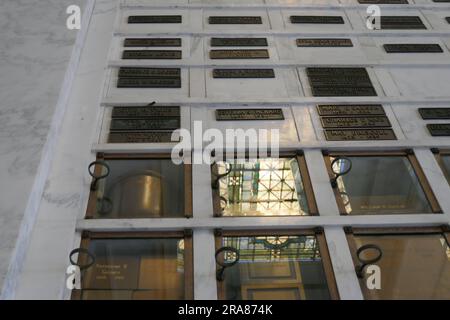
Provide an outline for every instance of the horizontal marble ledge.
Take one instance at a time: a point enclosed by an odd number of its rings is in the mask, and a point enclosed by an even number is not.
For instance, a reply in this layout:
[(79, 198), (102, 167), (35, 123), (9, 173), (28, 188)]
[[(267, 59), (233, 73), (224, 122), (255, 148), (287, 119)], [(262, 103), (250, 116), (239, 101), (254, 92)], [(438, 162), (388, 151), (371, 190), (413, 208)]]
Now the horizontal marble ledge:
[(380, 227), (437, 226), (449, 223), (449, 219), (448, 214), (428, 214), (406, 215), (383, 215), (382, 221), (380, 221), (380, 215), (362, 216), (310, 216), (288, 217), (251, 217), (229, 218), (213, 218), (211, 212), (211, 218), (195, 218), (194, 212), (194, 218), (188, 219), (143, 219), (97, 220), (78, 220), (76, 230), (80, 232), (85, 230), (89, 231), (104, 232), (137, 231), (160, 231), (190, 229), (198, 230), (207, 229), (213, 229), (217, 228), (230, 230), (237, 229), (255, 229), (259, 230), (270, 229), (288, 229), (303, 228), (326, 227), (342, 227), (350, 225), (355, 228), (375, 226)]

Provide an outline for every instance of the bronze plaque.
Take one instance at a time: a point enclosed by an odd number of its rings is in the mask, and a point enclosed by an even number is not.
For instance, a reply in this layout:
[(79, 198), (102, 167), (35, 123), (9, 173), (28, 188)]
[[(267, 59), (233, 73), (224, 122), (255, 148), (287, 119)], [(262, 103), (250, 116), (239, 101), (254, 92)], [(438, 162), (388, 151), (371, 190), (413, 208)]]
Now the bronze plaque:
[(426, 29), (426, 28), (419, 16), (380, 16), (380, 23), (381, 29)]
[(282, 110), (283, 109), (216, 109), (216, 121), (226, 121), (249, 120), (284, 120), (284, 116)]
[(408, 1), (406, 0), (358, 0), (358, 3), (361, 4), (408, 4)]
[(211, 46), (214, 47), (224, 47), (229, 46), (242, 47), (240, 46), (246, 47), (244, 46), (253, 47), (267, 47), (268, 43), (266, 38), (211, 38)]
[(386, 115), (382, 105), (376, 104), (361, 104), (359, 105), (317, 105), (318, 112), (320, 116), (336, 116), (365, 115)]
[(210, 58), (213, 59), (267, 59), (269, 58), (269, 54), (268, 50), (264, 49), (260, 49), (262, 50), (211, 50), (210, 53)]
[(362, 76), (332, 75), (334, 76), (317, 76), (309, 76), (309, 80), (310, 84), (314, 87), (369, 87), (373, 87), (370, 78), (364, 75)]
[(386, 52), (389, 53), (442, 53), (443, 51), (440, 45), (438, 44), (384, 44), (383, 46)]
[(209, 20), (209, 24), (262, 24), (262, 18), (259, 16), (210, 16), (208, 22)]
[(213, 78), (275, 78), (275, 74), (273, 69), (213, 69)]
[(146, 119), (113, 119), (111, 122), (110, 131), (133, 131), (156, 130), (174, 130), (180, 128), (180, 120), (178, 116), (173, 118), (164, 118)]
[(313, 39), (309, 38), (304, 38), (306, 39), (297, 39), (296, 41), (297, 47), (353, 47), (353, 43), (352, 43), (351, 39), (326, 38), (317, 38)]
[(141, 78), (118, 78), (117, 88), (181, 88), (181, 79), (177, 79), (175, 78), (171, 79), (167, 78), (168, 79), (159, 78), (161, 79)]
[(340, 16), (291, 16), (290, 19), (291, 23), (296, 24), (344, 24), (344, 19)]
[(377, 96), (375, 89), (372, 87), (311, 87), (313, 96), (318, 97), (344, 96)]
[(147, 106), (145, 107), (114, 107), (112, 111), (112, 118), (153, 118), (158, 117), (162, 118), (169, 117), (180, 117), (180, 106)]
[(180, 15), (142, 15), (140, 16), (129, 16), (128, 19), (128, 23), (131, 24), (145, 23), (148, 24), (158, 24), (175, 23), (177, 24), (182, 23), (182, 16)]
[(433, 2), (438, 3), (449, 3), (450, 1), (450, 0), (432, 0)]
[(351, 76), (365, 76), (369, 77), (369, 76), (366, 69), (365, 68), (357, 67), (310, 67), (305, 69), (308, 76), (340, 76), (344, 75)]
[(450, 124), (427, 124), (427, 127), (429, 131), (432, 136), (450, 136)]
[(129, 67), (120, 67), (118, 76), (121, 78), (158, 78), (156, 79), (165, 78), (181, 78), (181, 68), (151, 68)]
[(109, 134), (108, 143), (162, 143), (179, 142), (179, 138), (175, 141), (171, 141), (172, 132), (164, 131), (153, 131), (151, 132), (113, 132)]
[(391, 124), (389, 120), (386, 116), (370, 116), (362, 117), (356, 116), (358, 117), (321, 117), (321, 120), (323, 128), (380, 128), (391, 127)]
[(426, 120), (441, 119), (450, 119), (450, 108), (418, 108), (419, 112), (422, 118), (422, 119)]
[(182, 42), (181, 38), (127, 38), (124, 42), (124, 47), (181, 47), (182, 43)]
[(182, 51), (180, 50), (124, 50), (122, 57), (122, 59), (182, 59)]
[(325, 136), (328, 141), (353, 141), (376, 140), (395, 140), (397, 139), (393, 130), (391, 129), (340, 129), (336, 130), (324, 130)]

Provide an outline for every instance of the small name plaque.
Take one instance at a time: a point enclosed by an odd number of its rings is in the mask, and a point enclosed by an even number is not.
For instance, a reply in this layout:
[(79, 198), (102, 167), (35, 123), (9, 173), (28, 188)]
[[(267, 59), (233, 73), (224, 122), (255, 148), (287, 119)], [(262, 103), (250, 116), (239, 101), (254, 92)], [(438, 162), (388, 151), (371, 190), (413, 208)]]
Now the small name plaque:
[(228, 46), (243, 47), (247, 46), (250, 47), (267, 47), (268, 43), (266, 38), (211, 38), (211, 46), (214, 47), (224, 47)]
[(320, 116), (347, 116), (354, 115), (358, 116), (367, 115), (385, 115), (385, 112), (382, 106), (377, 104), (372, 105), (368, 104), (364, 104), (360, 105), (317, 105), (318, 112)]
[(181, 88), (181, 79), (162, 79), (140, 78), (118, 78), (117, 88)]
[(109, 134), (108, 143), (162, 143), (179, 142), (179, 138), (174, 141), (171, 140), (172, 132), (162, 131), (154, 131), (152, 132), (112, 132)]
[(444, 51), (443, 50), (439, 44), (384, 44), (383, 46), (386, 52), (389, 53), (441, 53)]
[(450, 124), (427, 124), (427, 127), (429, 131), (432, 136), (450, 136)]
[(125, 50), (123, 53), (122, 59), (182, 59), (182, 51), (180, 50)]
[(321, 120), (323, 128), (382, 128), (391, 127), (391, 124), (389, 120), (386, 116), (370, 116), (362, 117), (356, 116), (358, 117), (321, 117)]
[(268, 50), (264, 49), (260, 49), (262, 50), (211, 50), (210, 53), (210, 58), (213, 59), (267, 59), (269, 58), (269, 54)]
[(163, 118), (168, 117), (180, 117), (180, 106), (149, 106), (147, 107), (113, 107), (111, 118), (150, 118), (161, 117)]
[(375, 140), (396, 140), (395, 132), (391, 129), (339, 129), (337, 130), (324, 130), (325, 136), (328, 141), (352, 141)]
[(262, 18), (259, 16), (212, 16), (208, 18), (209, 24), (262, 24)]
[(156, 130), (175, 130), (180, 128), (180, 118), (165, 118), (167, 119), (159, 118), (155, 119), (112, 119), (110, 129), (110, 131), (133, 131)]
[(160, 24), (173, 23), (177, 24), (182, 23), (182, 16), (180, 15), (143, 15), (139, 16), (129, 16), (128, 19), (128, 23), (131, 24), (138, 24), (142, 23), (149, 24)]
[(275, 78), (275, 74), (273, 69), (213, 69), (213, 78)]
[(419, 16), (381, 16), (380, 21), (381, 29), (426, 29), (426, 28)]
[(284, 120), (284, 116), (282, 110), (283, 109), (217, 109), (216, 112), (216, 121), (229, 121), (252, 120)]
[(150, 68), (128, 67), (121, 67), (118, 74), (119, 78), (175, 78), (180, 78), (181, 74), (181, 68)]
[(311, 39), (307, 38), (309, 39), (297, 39), (296, 41), (297, 47), (353, 47), (353, 43), (352, 43), (351, 39), (326, 38), (319, 38)]
[(450, 108), (418, 108), (419, 112), (422, 118), (422, 119), (426, 120), (441, 119), (450, 119)]
[(182, 43), (182, 42), (181, 38), (127, 38), (124, 42), (124, 47), (181, 47)]
[(341, 96), (377, 96), (375, 89), (372, 87), (312, 87), (312, 92), (313, 96), (318, 97)]
[(291, 16), (290, 19), (291, 23), (296, 24), (344, 24), (344, 19), (340, 16)]
[(406, 0), (358, 0), (358, 3), (361, 4), (408, 4), (408, 1)]

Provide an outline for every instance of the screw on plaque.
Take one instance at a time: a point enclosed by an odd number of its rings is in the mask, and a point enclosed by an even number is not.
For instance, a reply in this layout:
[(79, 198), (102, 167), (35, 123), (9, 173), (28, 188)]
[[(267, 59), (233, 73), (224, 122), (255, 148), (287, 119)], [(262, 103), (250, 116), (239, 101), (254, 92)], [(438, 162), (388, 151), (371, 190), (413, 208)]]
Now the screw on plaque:
[(343, 157), (339, 156), (334, 159), (331, 164), (331, 169), (332, 171), (335, 175), (335, 177), (330, 180), (330, 181), (332, 188), (337, 188), (337, 179), (341, 176), (348, 174), (351, 171), (352, 167), (352, 163), (350, 159), (346, 157)]
[[(102, 161), (94, 161), (89, 165), (88, 170), (90, 175), (94, 180), (92, 181), (90, 189), (93, 191), (97, 190), (98, 182), (100, 180), (105, 178), (109, 175), (110, 171), (110, 167), (109, 166), (106, 162)], [(95, 169), (97, 165), (105, 168), (106, 172), (102, 174), (96, 176)], [(92, 168), (94, 168), (94, 171), (92, 171)]]
[[(235, 265), (239, 262), (240, 258), (239, 250), (233, 247), (222, 247), (216, 251), (215, 256), (216, 263), (220, 266), (216, 273), (216, 280), (221, 282), (225, 279), (224, 274), (226, 268), (229, 268)], [(231, 253), (233, 257), (234, 258), (230, 261), (225, 262), (225, 254), (227, 253)], [(220, 258), (221, 254), (223, 254), (223, 258), (221, 260)]]
[[(365, 267), (369, 265), (373, 264), (379, 261), (382, 257), (382, 251), (380, 247), (376, 245), (372, 244), (367, 244), (362, 246), (358, 249), (356, 253), (357, 257), (361, 264), (357, 265), (355, 268), (356, 273), (359, 279), (364, 277), (363, 272)], [(375, 250), (377, 253), (375, 257), (370, 259), (363, 259), (361, 256), (362, 253), (368, 250)]]

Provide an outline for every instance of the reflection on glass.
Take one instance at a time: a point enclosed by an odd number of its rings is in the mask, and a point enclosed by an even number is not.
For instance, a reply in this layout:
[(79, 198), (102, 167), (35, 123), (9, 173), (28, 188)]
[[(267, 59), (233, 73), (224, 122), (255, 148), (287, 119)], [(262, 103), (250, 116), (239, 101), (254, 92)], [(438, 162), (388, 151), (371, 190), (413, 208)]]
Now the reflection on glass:
[[(330, 296), (317, 240), (314, 236), (265, 236), (261, 237), (224, 237), (222, 246), (233, 247), (239, 250), (240, 256), (239, 262), (232, 267), (226, 269), (224, 278), (225, 294), (225, 299), (236, 300), (257, 300), (268, 299), (293, 300), (316, 299), (330, 299)], [(225, 254), (225, 260), (234, 261), (233, 252), (229, 257)]]
[(350, 156), (349, 158), (352, 163), (352, 168), (346, 175), (340, 176), (337, 180), (339, 193), (347, 214), (374, 214), (427, 213), (433, 212), (417, 177), (411, 164), (406, 156), (366, 156), (362, 157)]
[(444, 174), (446, 178), (450, 185), (450, 155), (441, 155), (441, 157)]
[(374, 244), (379, 246), (383, 253), (381, 260), (376, 264), (380, 267), (381, 277), (381, 290), (371, 290), (365, 289), (367, 276), (361, 280), (361, 285), (366, 299), (450, 299), (450, 250), (449, 245), (442, 234), (424, 234), (422, 235), (377, 235), (371, 236), (361, 235), (355, 236), (356, 248), (366, 244)]
[(97, 193), (97, 208), (94, 218), (103, 218), (107, 219), (122, 218), (147, 218), (170, 217), (184, 217), (184, 167), (181, 165), (176, 165), (169, 159), (145, 159), (143, 160), (108, 160), (106, 161), (110, 168), (110, 173), (107, 177), (99, 182), (99, 187)]
[(262, 159), (242, 161), (230, 161), (217, 163), (216, 174), (213, 173), (213, 179), (218, 175), (230, 172), (219, 180), (219, 189), (221, 200), (221, 204), (224, 216), (252, 216), (297, 215), (308, 215), (309, 211), (304, 188), (297, 160), (296, 158), (290, 158), (272, 159)]
[(96, 259), (95, 264), (84, 272), (82, 286), (82, 299), (87, 300), (103, 299), (107, 300), (122, 299), (130, 300), (149, 299), (184, 299), (184, 240), (180, 239), (96, 239), (90, 241), (89, 249), (94, 255)]

